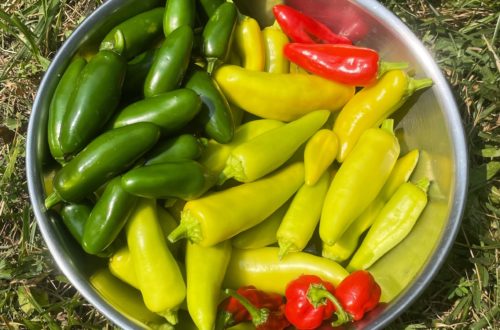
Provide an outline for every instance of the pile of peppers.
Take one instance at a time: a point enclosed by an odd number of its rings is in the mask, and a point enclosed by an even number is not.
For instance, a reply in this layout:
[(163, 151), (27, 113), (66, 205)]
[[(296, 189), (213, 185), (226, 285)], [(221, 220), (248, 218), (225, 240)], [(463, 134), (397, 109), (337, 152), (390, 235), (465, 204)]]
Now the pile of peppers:
[(383, 62), (376, 50), (356, 45), (346, 36), (337, 34), (323, 23), (287, 5), (273, 6), (275, 21), (271, 26), (260, 26), (256, 19), (243, 14), (231, 0), (145, 0), (130, 8), (129, 18), (111, 29), (92, 53), (84, 49), (70, 60), (53, 94), (48, 116), (47, 135), (51, 158), (46, 165), (46, 207), (60, 216), (67, 237), (91, 258), (108, 259), (108, 267), (92, 278), (94, 286), (113, 296), (110, 287), (128, 286), (117, 298), (128, 292), (138, 293), (138, 304), (146, 308), (140, 319), (149, 325), (207, 330), (250, 326), (259, 329), (315, 329), (327, 324), (334, 326), (357, 321), (384, 301), (383, 292), (368, 268), (408, 236), (427, 204), (428, 179), (410, 180), (418, 161), (419, 149), (402, 153), (391, 116), (416, 92), (432, 85), (431, 79), (417, 79), (405, 71), (407, 64)]

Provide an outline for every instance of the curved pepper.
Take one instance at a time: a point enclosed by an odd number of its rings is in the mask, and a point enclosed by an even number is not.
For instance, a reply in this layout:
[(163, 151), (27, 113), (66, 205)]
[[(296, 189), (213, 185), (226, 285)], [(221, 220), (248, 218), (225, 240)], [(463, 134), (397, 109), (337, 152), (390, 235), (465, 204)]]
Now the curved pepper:
[(236, 51), (241, 59), (243, 68), (254, 71), (263, 71), (265, 66), (265, 56), (264, 41), (259, 24), (256, 19), (248, 16), (242, 16), (236, 26), (235, 35), (235, 39)]
[(196, 120), (202, 124), (204, 130), (208, 137), (212, 138), (220, 143), (226, 143), (230, 142), (234, 134), (234, 123), (231, 110), (228, 102), (225, 96), (220, 89), (218, 85), (206, 71), (198, 70), (194, 70), (186, 79), (185, 87), (194, 91), (199, 95), (203, 103), (201, 111)]
[[(88, 146), (77, 155), (65, 166), (57, 172), (53, 180), (53, 186), (54, 192), (46, 198), (45, 203), (46, 209), (50, 208), (61, 200), (75, 202), (80, 201), (90, 195), (107, 181), (130, 167), (157, 142), (160, 132), (158, 127), (149, 123), (138, 123), (105, 132), (92, 141)], [(108, 158), (113, 154), (113, 159)]]
[(319, 232), (322, 241), (328, 245), (333, 245), (342, 235), (351, 224), (377, 196), (393, 168), (399, 155), (400, 149), (399, 143), (393, 132), (393, 120), (388, 119), (383, 123), (382, 128), (373, 128), (366, 131), (362, 136), (349, 156), (341, 166), (333, 179), (325, 199), (320, 221)]
[(116, 48), (115, 32), (119, 29), (123, 35), (124, 41), (124, 46), (121, 55), (128, 59), (130, 59), (139, 54), (145, 51), (157, 40), (162, 36), (162, 22), (164, 11), (164, 7), (159, 7), (134, 16), (121, 23), (115, 27), (105, 36), (100, 45), (100, 50), (106, 49), (111, 50)]
[(252, 71), (233, 65), (225, 65), (214, 71), (214, 77), (229, 101), (246, 111), (263, 118), (274, 119), (285, 121), (294, 120), (310, 112), (321, 109), (333, 111), (339, 110), (354, 94), (354, 87), (341, 84), (314, 75), (296, 74), (284, 74)]
[(393, 63), (380, 61), (378, 53), (372, 49), (350, 45), (338, 44), (308, 44), (290, 43), (285, 46), (283, 51), (287, 58), (307, 71), (318, 75), (327, 79), (350, 85), (361, 86), (366, 86), (373, 83), (386, 72), (390, 70), (400, 69), (404, 69), (408, 67), (408, 63)]
[(277, 240), (280, 248), (279, 257), (281, 259), (291, 252), (302, 251), (306, 246), (310, 240), (319, 221), (323, 204), (330, 182), (330, 177), (329, 173), (325, 172), (316, 184), (312, 186), (304, 184), (297, 192), (293, 198), (289, 207), (276, 233)]
[(111, 124), (112, 128), (116, 128), (140, 122), (149, 122), (157, 125), (162, 131), (162, 135), (169, 135), (177, 132), (188, 124), (201, 110), (201, 99), (196, 93), (189, 89), (185, 88), (182, 88), (159, 94), (136, 102), (129, 105), (120, 111), (114, 118)]
[(324, 280), (336, 285), (340, 283), (349, 274), (344, 268), (334, 261), (304, 252), (297, 252), (280, 261), (278, 256), (279, 248), (275, 247), (264, 247), (266, 248), (241, 250), (237, 249), (233, 249), (231, 260), (226, 271), (226, 274), (223, 286), (235, 289), (244, 286), (253, 285), (264, 291), (285, 294), (287, 284), (298, 277), (303, 274), (309, 274), (318, 276)]
[(276, 169), (290, 159), (300, 146), (322, 126), (328, 119), (330, 112), (323, 110), (318, 110), (307, 114), (296, 120), (262, 134), (240, 145), (231, 151), (222, 174), (225, 179), (233, 178), (240, 182), (250, 182), (260, 178)]
[(183, 25), (168, 35), (168, 36), (158, 50), (155, 58), (146, 78), (144, 85), (144, 96), (147, 98), (176, 89), (180, 84), (184, 76), (188, 66), (193, 46), (193, 31), (191, 27)]
[(277, 242), (276, 233), (290, 204), (290, 201), (288, 201), (259, 224), (235, 236), (231, 239), (233, 247), (240, 249), (248, 249), (261, 248), (273, 244)]
[(429, 185), (429, 180), (424, 179), (415, 184), (409, 182), (403, 183), (385, 205), (378, 215), (358, 249), (353, 256), (347, 268), (351, 270), (366, 269), (405, 238), (409, 233), (427, 204), (427, 192)]
[(321, 129), (312, 136), (308, 141), (305, 147), (304, 152), (305, 178), (305, 183), (308, 185), (314, 185), (332, 163), (335, 159), (338, 148), (338, 138), (331, 130), (325, 129)]
[(133, 210), (138, 198), (126, 192), (121, 185), (121, 177), (118, 176), (110, 181), (106, 186), (103, 193), (97, 201), (85, 224), (82, 241), (82, 246), (85, 251), (90, 254), (98, 254), (108, 247), (117, 237), (126, 223), (129, 216)]
[(363, 132), (369, 128), (378, 126), (395, 111), (416, 91), (430, 86), (432, 83), (432, 79), (422, 79), (416, 80), (410, 77), (402, 70), (392, 70), (383, 75), (375, 84), (364, 88), (353, 96), (345, 105), (334, 122), (333, 130), (339, 139), (339, 151), (337, 157), (338, 162), (343, 162), (351, 151)]
[(303, 182), (303, 163), (294, 163), (259, 180), (209, 194), (195, 200), (187, 201), (181, 215), (181, 224), (169, 235), (168, 239), (173, 242), (186, 237), (192, 242), (205, 246), (211, 246), (234, 236), (260, 223), (287, 201), (293, 195)]
[(66, 204), (61, 208), (60, 213), (62, 219), (71, 234), (80, 245), (82, 242), (85, 224), (91, 213), (93, 206), (93, 204), (87, 201), (80, 203), (72, 203)]
[(156, 201), (152, 199), (141, 199), (136, 206), (125, 227), (128, 245), (131, 255), (140, 290), (147, 308), (152, 311), (161, 315), (167, 319), (172, 325), (178, 323), (177, 312), (179, 306), (185, 298), (186, 294), (186, 286), (180, 270), (175, 259), (169, 250), (160, 225), (158, 219), (156, 209)]
[(211, 17), (220, 5), (226, 3), (226, 0), (199, 0), (200, 3), (208, 17)]
[(61, 78), (52, 97), (49, 109), (47, 132), (48, 141), (50, 152), (54, 159), (60, 163), (64, 163), (64, 153), (59, 139), (61, 132), (62, 123), (64, 116), (67, 111), (71, 96), (76, 87), (76, 83), (81, 72), (87, 63), (84, 58), (77, 57), (69, 64)]
[(197, 198), (207, 191), (214, 184), (216, 179), (211, 172), (195, 161), (191, 160), (186, 160), (169, 163), (161, 163), (134, 168), (123, 175), (121, 179), (121, 184), (124, 190), (131, 194), (142, 197), (163, 199), (170, 198), (179, 198), (189, 200)]
[(191, 243), (187, 243), (186, 252), (187, 299), (188, 312), (199, 330), (212, 330), (215, 324), (218, 305), (222, 282), (224, 278), (225, 272), (230, 259), (232, 247), (230, 241), (228, 240), (211, 247), (204, 247)]
[(187, 26), (192, 29), (194, 25), (195, 17), (195, 0), (168, 0), (166, 3), (165, 10), (163, 18), (163, 29), (165, 37), (167, 37), (174, 31), (178, 28), (182, 26)]
[(213, 172), (216, 174), (220, 174), (224, 168), (227, 160), (232, 150), (241, 144), (261, 134), (270, 130), (285, 125), (281, 121), (269, 119), (259, 119), (247, 122), (236, 129), (233, 139), (228, 144), (221, 144), (214, 140), (209, 140), (205, 151), (199, 161)]
[(351, 40), (343, 36), (333, 33), (327, 26), (313, 18), (287, 5), (275, 5), (273, 8), (273, 13), (277, 21), (283, 30), (290, 38), (293, 42), (311, 44), (315, 43), (338, 44), (352, 44)]
[(229, 2), (225, 2), (220, 5), (210, 17), (203, 30), (202, 39), (203, 37), (203, 54), (207, 60), (208, 64), (207, 70), (210, 74), (216, 65), (226, 62), (228, 60), (232, 45), (234, 32), (235, 31), (238, 17), (238, 12), (234, 3)]
[(121, 90), (126, 70), (126, 61), (119, 55), (112, 51), (106, 50), (102, 50), (97, 53), (88, 63), (81, 72), (75, 89), (68, 104), (68, 108), (64, 116), (61, 124), (60, 139), (60, 145), (65, 155), (73, 154), (84, 148), (101, 130), (113, 114), (120, 100)]
[(286, 57), (284, 56), (283, 51), (285, 45), (289, 43), (288, 37), (286, 36), (275, 22), (272, 26), (269, 26), (263, 29), (262, 32), (264, 41), (265, 65), (265, 71), (272, 73), (288, 73), (290, 69), (290, 64)]
[(145, 165), (150, 165), (162, 163), (198, 159), (203, 153), (206, 144), (205, 139), (197, 138), (191, 134), (182, 134), (168, 139), (167, 139), (159, 143), (149, 152), (145, 155), (146, 161)]
[(408, 180), (418, 161), (419, 155), (419, 150), (413, 150), (398, 159), (392, 171), (377, 197), (349, 227), (335, 244), (331, 245), (323, 244), (322, 252), (322, 256), (326, 257), (338, 262), (347, 260), (357, 248), (359, 238), (371, 225), (384, 206), (400, 185)]

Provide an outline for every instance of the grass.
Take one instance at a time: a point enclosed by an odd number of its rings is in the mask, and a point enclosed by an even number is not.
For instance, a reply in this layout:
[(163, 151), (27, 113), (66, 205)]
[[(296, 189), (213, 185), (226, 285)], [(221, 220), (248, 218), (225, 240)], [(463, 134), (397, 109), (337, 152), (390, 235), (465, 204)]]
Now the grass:
[[(448, 80), (456, 98), (467, 137), (470, 154), (470, 184), (466, 209), (459, 235), (444, 266), (428, 288), (411, 307), (392, 323), (390, 329), (500, 329), (500, 233), (499, 229), (500, 203), (499, 177), (500, 163), (499, 137), (500, 73), (500, 2), (493, 0), (486, 1), (472, 0), (384, 0), (381, 2), (403, 20), (433, 54)], [(0, 5), (0, 215), (0, 329), (67, 329), (72, 327), (90, 329), (112, 328), (111, 324), (82, 298), (55, 266), (41, 238), (30, 206), (26, 184), (24, 156), (27, 123), (37, 86), (54, 53), (76, 25), (102, 1), (80, 0), (5, 0)]]

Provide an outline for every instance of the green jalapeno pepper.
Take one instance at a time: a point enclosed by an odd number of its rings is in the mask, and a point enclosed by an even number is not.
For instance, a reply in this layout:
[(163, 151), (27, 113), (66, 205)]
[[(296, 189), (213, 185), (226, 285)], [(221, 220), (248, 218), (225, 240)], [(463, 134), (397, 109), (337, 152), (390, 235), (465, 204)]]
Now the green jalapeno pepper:
[(400, 149), (399, 143), (393, 132), (393, 119), (383, 121), (382, 128), (371, 128), (364, 133), (349, 156), (344, 161), (333, 179), (326, 196), (321, 216), (319, 230), (321, 240), (328, 245), (332, 245), (339, 239), (349, 226), (369, 205), (376, 197), (389, 176), (399, 155)]
[(121, 177), (119, 176), (111, 180), (106, 186), (103, 193), (97, 201), (85, 225), (83, 235), (82, 246), (85, 251), (90, 254), (98, 254), (108, 247), (116, 238), (124, 226), (138, 199), (137, 197), (126, 192), (121, 186)]
[(353, 256), (346, 269), (352, 270), (365, 269), (369, 267), (381, 257), (404, 239), (408, 235), (423, 211), (428, 202), (427, 193), (429, 183), (429, 179), (424, 179), (415, 184), (408, 182), (401, 184), (394, 194), (385, 205), (377, 216), (360, 246)]
[(156, 53), (157, 49), (150, 49), (138, 55), (128, 62), (124, 82), (122, 88), (122, 94), (126, 101), (132, 100), (136, 100), (143, 97), (143, 89), (146, 78), (154, 60)]
[(208, 17), (211, 17), (217, 9), (220, 6), (226, 2), (225, 0), (199, 0), (199, 1)]
[(210, 17), (203, 30), (203, 46), (202, 51), (208, 63), (207, 72), (212, 73), (214, 66), (222, 62), (226, 62), (229, 56), (231, 49), (233, 37), (238, 18), (238, 12), (234, 3), (229, 2), (225, 2), (220, 5)]
[(227, 240), (211, 247), (203, 247), (197, 244), (187, 243), (186, 252), (187, 301), (188, 311), (199, 330), (211, 330), (214, 328), (221, 289), (227, 266), (230, 260), (232, 247), (230, 241)]
[(144, 85), (144, 96), (147, 98), (176, 89), (180, 84), (188, 66), (193, 46), (193, 29), (189, 26), (183, 25), (168, 35), (161, 46), (158, 50), (155, 58), (146, 78)]
[(160, 225), (158, 219), (156, 208), (156, 201), (152, 199), (140, 199), (137, 204), (125, 228), (128, 246), (131, 254), (135, 272), (145, 304), (148, 309), (165, 317), (172, 324), (178, 323), (177, 312), (186, 295), (186, 286), (177, 262), (169, 250)]
[(276, 243), (277, 241), (276, 233), (290, 204), (290, 200), (281, 206), (281, 207), (259, 224), (235, 236), (231, 239), (233, 247), (240, 249), (248, 249), (261, 248)]
[(71, 234), (79, 244), (82, 244), (84, 230), (85, 224), (91, 213), (93, 206), (93, 204), (87, 201), (80, 203), (72, 203), (66, 204), (61, 208), (60, 213), (62, 219)]
[(191, 134), (182, 134), (168, 139), (167, 139), (157, 144), (151, 151), (146, 154), (145, 158), (147, 159), (145, 165), (149, 165), (186, 160), (194, 160), (199, 158), (203, 153), (206, 143), (205, 139), (198, 138)]
[(179, 198), (189, 200), (199, 197), (209, 189), (215, 182), (215, 176), (204, 167), (195, 161), (191, 160), (187, 160), (170, 163), (161, 163), (134, 168), (123, 175), (121, 183), (124, 189), (130, 193), (139, 196), (149, 198)]
[(76, 87), (76, 83), (81, 72), (86, 64), (85, 58), (77, 57), (70, 63), (61, 78), (52, 97), (51, 103), (49, 109), (47, 135), (50, 152), (54, 159), (60, 163), (64, 163), (64, 153), (59, 139), (61, 131), (62, 122), (73, 92)]
[(162, 131), (162, 135), (169, 135), (177, 132), (185, 126), (198, 114), (201, 109), (201, 99), (196, 93), (189, 89), (183, 88), (178, 89), (141, 100), (131, 104), (122, 110), (116, 115), (111, 124), (112, 128), (116, 128), (140, 122), (150, 122), (160, 127)]
[(75, 89), (68, 104), (68, 108), (64, 116), (61, 124), (60, 139), (61, 148), (65, 155), (73, 154), (84, 148), (101, 130), (112, 115), (118, 105), (120, 98), (122, 85), (126, 70), (126, 62), (121, 56), (112, 51), (106, 50), (98, 52), (88, 63), (81, 72)]
[[(181, 214), (181, 223), (169, 236), (168, 238), (172, 243), (186, 236), (192, 242), (205, 246), (211, 246), (230, 238), (260, 223), (275, 211), (289, 199), (303, 183), (304, 168), (302, 163), (295, 163), (272, 173), (264, 178), (203, 196), (198, 199), (187, 202)], [(226, 220), (221, 222), (221, 218)]]
[[(45, 205), (47, 210), (61, 200), (76, 202), (80, 201), (91, 194), (108, 180), (129, 168), (156, 143), (160, 135), (160, 131), (158, 127), (150, 123), (138, 123), (105, 132), (92, 141), (86, 148), (79, 153), (65, 166), (58, 171), (54, 177), (53, 182), (54, 192), (46, 198)], [(113, 158), (109, 159), (111, 154)]]
[(168, 0), (166, 4), (165, 10), (163, 18), (163, 30), (166, 37), (170, 35), (173, 31), (182, 26), (187, 26), (193, 29), (195, 20), (195, 0)]
[(343, 261), (348, 259), (356, 249), (358, 245), (358, 241), (361, 236), (373, 223), (378, 214), (400, 185), (408, 180), (418, 162), (419, 154), (419, 150), (413, 150), (398, 159), (389, 177), (382, 188), (380, 192), (375, 199), (349, 227), (336, 243), (332, 245), (323, 244), (322, 252), (322, 256), (326, 257), (338, 262)]
[(326, 171), (320, 178), (316, 184), (312, 186), (305, 184), (299, 189), (293, 198), (289, 207), (276, 233), (277, 240), (280, 247), (279, 258), (281, 259), (290, 252), (302, 251), (306, 246), (312, 237), (315, 229), (319, 221), (323, 204), (330, 182), (330, 175)]
[(315, 275), (336, 286), (349, 274), (343, 267), (334, 261), (304, 252), (297, 252), (280, 261), (278, 256), (279, 248), (275, 247), (264, 247), (266, 248), (241, 250), (233, 248), (231, 259), (227, 268), (223, 285), (226, 287), (236, 289), (244, 286), (253, 285), (263, 291), (278, 293), (284, 295), (287, 284), (303, 274)]
[(198, 70), (194, 70), (186, 79), (185, 87), (193, 90), (200, 96), (203, 103), (202, 108), (196, 120), (202, 124), (206, 135), (220, 143), (226, 143), (230, 142), (234, 134), (234, 124), (229, 104), (217, 84), (206, 71)]
[(296, 120), (262, 134), (254, 138), (232, 150), (222, 174), (226, 179), (233, 178), (241, 182), (251, 182), (269, 173), (285, 163), (298, 149), (303, 143), (319, 129), (320, 129), (327, 120), (330, 114), (328, 110), (318, 110), (307, 114)]
[(130, 59), (150, 48), (152, 44), (162, 36), (162, 23), (164, 11), (164, 7), (159, 7), (139, 14), (132, 17), (121, 23), (112, 29), (104, 38), (100, 45), (100, 50), (107, 49), (112, 50), (116, 48), (115, 41), (115, 34), (118, 29), (122, 32), (124, 40), (124, 48), (121, 55), (128, 59)]

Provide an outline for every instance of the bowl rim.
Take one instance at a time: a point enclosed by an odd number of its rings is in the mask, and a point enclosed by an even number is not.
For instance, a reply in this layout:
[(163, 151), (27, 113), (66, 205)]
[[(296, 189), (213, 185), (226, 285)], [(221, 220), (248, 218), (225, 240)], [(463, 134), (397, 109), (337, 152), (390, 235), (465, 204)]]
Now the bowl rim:
[[(431, 54), (413, 33), (397, 16), (375, 0), (359, 0), (354, 4), (369, 12), (377, 20), (402, 35), (401, 42), (416, 54), (416, 61), (420, 63), (423, 72), (434, 81), (433, 89), (442, 112), (446, 118), (451, 141), (456, 142), (452, 146), (453, 163), (455, 167), (452, 203), (447, 226), (442, 230), (448, 234), (442, 236), (429, 260), (409, 286), (377, 316), (376, 321), (370, 325), (370, 329), (382, 329), (390, 323), (412, 304), (416, 301), (439, 271), (451, 249), (459, 230), (465, 207), (468, 182), (468, 153), (464, 131), (456, 102), (447, 81)], [(42, 174), (37, 164), (36, 152), (39, 143), (35, 128), (36, 123), (41, 120), (43, 105), (42, 95), (54, 89), (53, 75), (57, 75), (57, 68), (65, 65), (76, 51), (93, 25), (99, 22), (100, 18), (120, 9), (126, 2), (131, 4), (132, 0), (108, 0), (91, 13), (70, 35), (58, 51), (42, 79), (33, 104), (28, 126), (26, 150), (26, 171), (29, 194), (34, 214), (43, 238), (58, 267), (85, 299), (104, 315), (109, 321), (122, 328), (136, 328), (140, 326), (124, 316), (99, 295), (93, 287), (81, 273), (76, 271), (55, 244), (56, 236), (50, 226), (43, 202), (43, 188), (40, 180)]]

